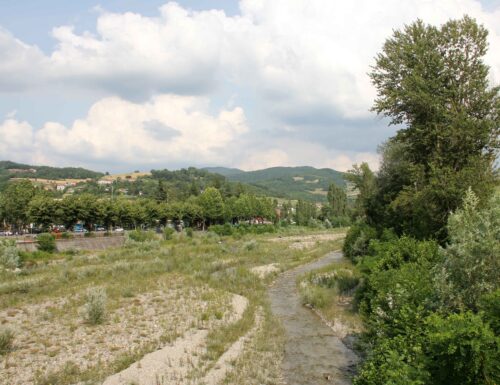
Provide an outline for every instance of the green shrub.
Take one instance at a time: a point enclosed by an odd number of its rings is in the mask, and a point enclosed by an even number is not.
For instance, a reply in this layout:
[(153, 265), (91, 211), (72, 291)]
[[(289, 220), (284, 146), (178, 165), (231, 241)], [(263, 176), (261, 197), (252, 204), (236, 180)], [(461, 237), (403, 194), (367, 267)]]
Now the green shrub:
[(211, 231), (215, 233), (220, 236), (228, 236), (232, 235), (234, 231), (233, 226), (227, 223), (223, 224), (225, 225), (213, 225), (209, 227), (209, 231)]
[(13, 344), (14, 334), (11, 330), (5, 328), (1, 328), (3, 329), (0, 329), (0, 355), (2, 355), (9, 352), (12, 348)]
[(136, 242), (148, 242), (153, 241), (157, 239), (156, 235), (154, 232), (150, 231), (132, 230), (133, 231), (128, 231), (127, 234), (128, 239), (129, 239)]
[(407, 341), (405, 337), (399, 336), (392, 339), (385, 339), (370, 352), (353, 383), (355, 385), (425, 385), (432, 384), (429, 380), (431, 375), (427, 370), (425, 356), (422, 352), (422, 347), (418, 340), (411, 344)]
[(87, 291), (86, 299), (86, 303), (84, 309), (84, 318), (87, 323), (92, 325), (96, 325), (101, 324), (105, 321), (106, 317), (106, 310), (107, 296), (105, 290), (101, 288), (92, 288)]
[(429, 359), (429, 369), (433, 378), (432, 384), (438, 385), (459, 384), (463, 385), (498, 384), (500, 380), (500, 340), (494, 336), (493, 332), (483, 321), (480, 316), (469, 312), (465, 312), (444, 317), (437, 314), (430, 316), (427, 321), (427, 330), (426, 353)]
[(173, 233), (174, 235), (175, 231), (174, 229), (170, 227), (166, 227), (163, 232), (163, 236), (165, 240), (171, 240), (173, 237)]
[(187, 227), (189, 228), (186, 228), (186, 236), (190, 238), (194, 237), (193, 236), (193, 229), (191, 227)]
[(73, 234), (69, 232), (65, 232), (61, 233), (61, 238), (64, 239), (69, 239), (73, 238)]
[(84, 237), (90, 238), (88, 237), (94, 237), (95, 233), (94, 235), (94, 232), (92, 232), (88, 231), (90, 232), (86, 232), (84, 233)]
[(436, 280), (440, 287), (440, 291), (446, 305), (458, 309), (467, 308), (476, 312), (479, 299), (485, 294), (500, 289), (500, 193), (491, 199), (487, 207), (480, 209), (479, 200), (470, 189), (466, 195), (462, 207), (450, 216), (448, 222), (448, 230), (450, 243), (442, 252), (444, 259), (440, 269), (441, 273)]
[(11, 240), (2, 240), (0, 243), (0, 266), (9, 269), (15, 269), (21, 265), (21, 260), (19, 252), (15, 244), (15, 241)]
[(337, 290), (342, 294), (346, 294), (350, 292), (357, 287), (360, 281), (360, 276), (351, 270), (345, 269), (340, 269), (336, 271), (335, 279), (336, 283)]
[(310, 305), (315, 308), (320, 309), (324, 308), (326, 306), (331, 303), (333, 295), (332, 291), (328, 289), (321, 287), (311, 285), (307, 285), (301, 289), (302, 304), (306, 305)]
[(489, 324), (491, 328), (497, 336), (500, 336), (500, 289), (482, 296), (479, 302), (479, 308), (481, 312), (482, 318)]
[(50, 253), (52, 253), (57, 250), (56, 249), (56, 243), (54, 235), (53, 235), (49, 233), (42, 233), (37, 236), (37, 246), (38, 250)]
[(345, 227), (350, 225), (351, 223), (351, 221), (349, 217), (345, 216), (337, 216), (339, 217), (334, 217), (330, 218), (330, 222), (332, 227)]
[(253, 240), (248, 241), (244, 243), (243, 248), (248, 251), (250, 251), (256, 249), (258, 247), (258, 243), (257, 241), (252, 239)]
[(352, 225), (347, 233), (344, 243), (343, 248), (344, 255), (352, 260), (353, 260), (357, 257), (366, 255), (368, 253), (370, 241), (377, 238), (377, 233), (376, 229), (364, 223), (359, 223)]

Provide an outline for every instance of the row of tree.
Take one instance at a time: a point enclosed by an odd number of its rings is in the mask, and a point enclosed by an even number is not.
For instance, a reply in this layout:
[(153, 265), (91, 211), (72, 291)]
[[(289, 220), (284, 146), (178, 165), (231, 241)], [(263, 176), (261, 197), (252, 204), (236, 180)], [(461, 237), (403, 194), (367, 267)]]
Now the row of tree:
[[(211, 224), (232, 223), (254, 220), (261, 221), (265, 220), (275, 222), (279, 220), (294, 221), (300, 225), (308, 225), (319, 217), (325, 219), (329, 213), (337, 212), (345, 215), (345, 208), (334, 208), (330, 205), (320, 213), (314, 203), (300, 201), (295, 205), (287, 201), (278, 208), (278, 202), (269, 198), (243, 193), (226, 197), (216, 187), (209, 187), (199, 194), (191, 196), (184, 200), (170, 201), (164, 190), (163, 183), (159, 182), (155, 198), (145, 198), (129, 199), (122, 197), (114, 199), (88, 194), (68, 195), (61, 199), (55, 199), (50, 193), (36, 188), (28, 181), (17, 181), (9, 184), (5, 191), (0, 194), (0, 220), (8, 226), (16, 230), (24, 229), (31, 224), (44, 231), (55, 225), (63, 225), (68, 229), (81, 222), (87, 230), (92, 230), (96, 224), (108, 228), (116, 226), (127, 228), (140, 228), (164, 225), (169, 221), (183, 221), (186, 225), (205, 228)], [(331, 191), (338, 188), (332, 186)], [(339, 188), (340, 196), (343, 191)], [(338, 204), (332, 200), (332, 204)]]
[(224, 200), (220, 191), (213, 187), (209, 187), (197, 196), (193, 196), (183, 201), (170, 202), (147, 198), (129, 199), (121, 197), (116, 199), (100, 198), (90, 194), (68, 195), (61, 199), (55, 199), (47, 193), (37, 189), (28, 181), (10, 183), (6, 190), (0, 195), (0, 219), (8, 225), (17, 230), (25, 228), (31, 223), (43, 229), (48, 229), (55, 225), (63, 225), (69, 230), (77, 223), (81, 223), (89, 230), (93, 230), (94, 225), (98, 224), (107, 228), (115, 226), (130, 228), (152, 227), (158, 225), (164, 225), (168, 220), (177, 221), (182, 220), (190, 225), (205, 227), (216, 223), (245, 221), (256, 217), (265, 218), (272, 221), (276, 219), (276, 202), (268, 198), (246, 194), (242, 194), (238, 197), (233, 196)]

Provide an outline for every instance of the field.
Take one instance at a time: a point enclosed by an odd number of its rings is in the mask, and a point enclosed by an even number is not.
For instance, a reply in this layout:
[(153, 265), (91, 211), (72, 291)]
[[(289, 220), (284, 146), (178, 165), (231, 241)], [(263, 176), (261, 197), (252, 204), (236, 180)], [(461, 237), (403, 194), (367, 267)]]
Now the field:
[(134, 181), (142, 177), (149, 176), (152, 174), (149, 172), (131, 172), (129, 173), (115, 174), (103, 176), (100, 180), (107, 181), (114, 181), (118, 179), (131, 181)]
[(279, 272), (321, 256), (340, 247), (342, 234), (333, 232), (301, 234), (297, 229), (296, 234), (247, 235), (239, 239), (228, 237), (221, 238), (211, 233), (195, 233), (193, 239), (180, 233), (171, 241), (129, 242), (122, 248), (96, 253), (76, 253), (58, 254), (18, 273), (0, 271), (0, 333), (10, 330), (13, 336), (8, 352), (0, 356), (0, 377), (12, 385), (83, 384), (190, 384), (244, 383), (249, 384), (277, 384), (281, 383), (280, 360), (283, 350), (283, 332), (279, 323), (271, 314), (266, 292), (268, 285)]

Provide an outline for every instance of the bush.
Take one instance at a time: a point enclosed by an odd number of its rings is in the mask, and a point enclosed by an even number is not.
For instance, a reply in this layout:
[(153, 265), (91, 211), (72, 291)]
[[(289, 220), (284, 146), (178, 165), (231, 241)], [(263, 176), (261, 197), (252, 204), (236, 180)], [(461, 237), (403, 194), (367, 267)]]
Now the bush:
[(157, 239), (156, 235), (154, 232), (150, 231), (132, 230), (133, 231), (128, 231), (127, 234), (128, 239), (129, 239), (136, 242), (146, 242), (153, 241)]
[(245, 250), (249, 251), (253, 250), (257, 248), (258, 244), (256, 240), (251, 240), (247, 242), (245, 242), (243, 246)]
[(228, 236), (232, 235), (234, 231), (233, 226), (227, 223), (223, 224), (225, 225), (213, 225), (209, 227), (209, 231), (211, 231), (215, 233), (220, 236)]
[(441, 267), (441, 274), (436, 281), (440, 286), (441, 294), (446, 305), (457, 309), (467, 308), (476, 312), (479, 299), (485, 294), (500, 288), (500, 193), (491, 200), (486, 208), (480, 209), (478, 199), (470, 189), (466, 195), (462, 207), (450, 216), (448, 222), (448, 229), (450, 244), (443, 251), (444, 260)]
[(174, 235), (175, 231), (174, 229), (170, 227), (166, 227), (163, 232), (163, 236), (165, 240), (171, 240), (173, 237), (173, 233)]
[(332, 291), (326, 288), (311, 285), (307, 285), (301, 289), (302, 302), (305, 306), (307, 304), (317, 309), (321, 309), (331, 303), (333, 295)]
[(481, 312), (483, 320), (489, 324), (491, 328), (497, 336), (500, 336), (500, 289), (482, 296), (479, 302), (479, 308)]
[(92, 288), (87, 291), (86, 299), (86, 303), (84, 309), (84, 318), (87, 323), (92, 325), (96, 325), (101, 324), (105, 321), (106, 315), (106, 310), (107, 296), (105, 290), (101, 288)]
[(437, 385), (460, 384), (465, 385), (488, 384), (498, 384), (500, 380), (500, 340), (496, 338), (490, 328), (482, 321), (481, 317), (471, 312), (466, 312), (443, 317), (434, 313), (427, 321), (427, 329), (426, 354), (429, 359), (429, 369), (433, 378), (433, 384)]
[(433, 384), (429, 380), (430, 375), (425, 366), (425, 357), (422, 353), (422, 347), (418, 341), (410, 345), (404, 337), (399, 336), (395, 338), (384, 340), (371, 351), (353, 383), (355, 385), (422, 385)]
[(15, 269), (21, 265), (21, 259), (19, 253), (19, 251), (16, 246), (14, 241), (9, 240), (0, 241), (0, 266), (9, 269)]
[(37, 236), (37, 246), (38, 250), (50, 253), (52, 253), (57, 250), (56, 249), (56, 243), (54, 235), (53, 235), (49, 233), (42, 233)]
[(340, 269), (336, 271), (335, 280), (338, 291), (342, 294), (346, 294), (350, 292), (357, 287), (360, 282), (360, 276), (351, 270), (345, 269)]
[(330, 222), (332, 226), (333, 227), (342, 227), (349, 226), (351, 223), (351, 221), (349, 217), (345, 216), (341, 216), (337, 217), (334, 217), (330, 218)]
[(11, 350), (12, 350), (14, 335), (12, 331), (8, 329), (3, 328), (1, 329), (0, 330), (0, 355), (7, 353)]
[(353, 260), (357, 257), (365, 255), (368, 253), (369, 244), (371, 240), (377, 238), (377, 233), (376, 229), (364, 223), (357, 223), (350, 227), (349, 231), (348, 231), (344, 242), (343, 249), (344, 255), (352, 260)]
[(84, 235), (84, 237), (88, 238), (90, 237), (94, 237), (95, 234), (94, 233), (89, 231), (90, 232), (85, 232)]
[(194, 237), (193, 236), (193, 229), (191, 227), (187, 227), (189, 228), (186, 228), (186, 236), (190, 238)]
[(64, 239), (69, 239), (73, 238), (73, 234), (69, 232), (65, 232), (61, 233), (61, 238)]

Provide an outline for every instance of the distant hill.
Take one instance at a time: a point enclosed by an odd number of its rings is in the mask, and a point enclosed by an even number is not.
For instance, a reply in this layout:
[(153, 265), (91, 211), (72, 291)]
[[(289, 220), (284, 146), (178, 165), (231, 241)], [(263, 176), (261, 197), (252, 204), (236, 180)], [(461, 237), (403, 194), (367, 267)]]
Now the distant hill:
[(105, 174), (78, 167), (62, 167), (64, 168), (45, 166), (37, 166), (18, 163), (10, 161), (0, 161), (0, 189), (6, 184), (9, 179), (14, 178), (31, 178), (57, 180), (70, 179), (92, 179), (101, 177)]
[(218, 174), (226, 177), (243, 173), (245, 173), (245, 171), (236, 168), (216, 167), (206, 167), (202, 169), (205, 170), (211, 173)]
[(276, 167), (260, 170), (246, 172), (238, 169), (219, 167), (206, 168), (206, 170), (223, 175), (230, 181), (235, 181), (251, 185), (267, 195), (284, 198), (299, 199), (320, 202), (324, 201), (330, 184), (334, 183), (340, 186), (345, 187), (344, 173), (328, 168), (317, 169), (313, 167), (305, 166), (303, 167)]
[[(312, 167), (276, 167), (247, 172), (236, 168), (210, 167), (199, 169), (191, 168), (173, 171), (165, 170), (154, 170), (150, 173), (130, 173), (105, 176), (101, 173), (79, 167), (64, 167), (36, 166), (7, 161), (0, 161), (0, 190), (5, 186), (10, 178), (22, 178), (56, 180), (64, 180), (73, 179), (82, 181), (86, 179), (115, 181), (117, 190), (122, 189), (132, 195), (143, 194), (147, 196), (153, 195), (157, 188), (158, 180), (163, 180), (171, 195), (181, 197), (189, 193), (189, 189), (202, 189), (209, 185), (221, 186), (223, 190), (230, 190), (238, 187), (235, 185), (239, 182), (245, 190), (261, 195), (287, 199), (300, 199), (317, 202), (324, 202), (330, 184), (334, 183), (345, 188), (344, 173), (328, 168), (319, 169)], [(78, 190), (98, 193), (106, 188), (105, 184), (100, 186), (94, 182), (86, 182)]]
[(36, 166), (7, 161), (0, 161), (0, 172), (16, 177), (33, 177), (47, 179), (75, 179), (100, 178), (105, 174), (78, 167), (64, 167)]

